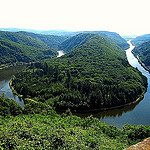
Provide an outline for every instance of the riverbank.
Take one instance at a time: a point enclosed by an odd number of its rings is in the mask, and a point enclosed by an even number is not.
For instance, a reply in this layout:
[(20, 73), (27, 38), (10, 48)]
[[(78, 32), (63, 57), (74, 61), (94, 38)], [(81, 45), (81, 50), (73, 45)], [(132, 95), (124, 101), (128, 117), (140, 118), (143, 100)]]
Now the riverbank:
[(24, 66), (28, 64), (29, 63), (20, 62), (16, 62), (18, 63), (9, 64), (11, 63), (7, 64), (1, 64), (0, 66), (0, 70), (7, 69), (13, 67)]
[[(142, 100), (146, 91), (144, 91), (139, 98), (138, 98), (134, 101), (129, 103), (118, 106), (111, 107), (107, 108), (91, 109), (83, 110), (77, 110), (75, 109), (71, 111), (74, 113), (90, 113), (95, 112), (93, 113), (107, 111), (108, 110), (119, 109), (124, 107), (127, 106), (138, 103), (138, 102)], [(14, 94), (18, 96), (19, 98), (23, 98), (24, 101), (32, 101), (36, 103), (38, 103), (38, 102), (30, 98), (26, 98), (22, 95), (21, 95), (18, 93), (17, 92), (13, 87), (12, 84), (12, 80), (10, 80), (9, 85), (13, 93)], [(64, 112), (67, 110), (59, 109), (54, 109), (58, 112)]]
[(9, 84), (11, 91), (12, 89), (13, 94), (18, 96), (18, 97), (23, 99), (25, 101), (23, 102), (31, 101), (37, 103), (38, 103), (38, 102), (30, 98), (26, 98), (22, 95), (21, 95), (16, 91), (12, 85), (12, 80), (10, 80)]
[(137, 54), (136, 59), (137, 57), (138, 61), (144, 69), (150, 72), (150, 68), (147, 67), (141, 60)]
[[(138, 97), (135, 101), (128, 103), (118, 106), (111, 107), (105, 108), (93, 109), (79, 110), (73, 109), (75, 110), (71, 110), (71, 112), (76, 113), (95, 113), (107, 111), (116, 109), (120, 109), (124, 107), (132, 105), (140, 102), (143, 98), (146, 91), (144, 91), (139, 98)], [(54, 109), (59, 113), (61, 113), (66, 111), (67, 110), (61, 109)]]

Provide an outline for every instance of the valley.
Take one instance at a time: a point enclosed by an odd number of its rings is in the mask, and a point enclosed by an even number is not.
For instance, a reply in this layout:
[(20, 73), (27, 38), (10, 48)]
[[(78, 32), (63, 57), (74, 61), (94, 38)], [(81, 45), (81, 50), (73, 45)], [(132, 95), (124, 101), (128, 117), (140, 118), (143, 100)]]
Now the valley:
[[(0, 123), (2, 134), (0, 134), (0, 148), (23, 148), (28, 149), (37, 147), (41, 148), (58, 149), (62, 148), (77, 149), (106, 149), (110, 148), (117, 149), (123, 149), (142, 140), (150, 136), (150, 132), (149, 111), (149, 99), (150, 95), (149, 88), (149, 74), (139, 63), (132, 53), (134, 47), (130, 41), (128, 41), (129, 47), (115, 40), (111, 40), (112, 37), (124, 41), (118, 34), (107, 32), (98, 32), (92, 33), (90, 32), (80, 33), (72, 37), (55, 37), (24, 32), (18, 32), (14, 34), (10, 33), (4, 37), (8, 33), (4, 33), (1, 42), (1, 48), (4, 54), (4, 49), (8, 50), (9, 56), (13, 55), (17, 52), (20, 56), (20, 48), (25, 47), (25, 53), (27, 42), (31, 46), (32, 42), (22, 40), (20, 37), (18, 41), (11, 41), (10, 38), (20, 36), (31, 39), (35, 42), (39, 42), (35, 47), (42, 44), (48, 51), (52, 49), (52, 53), (45, 53), (43, 57), (41, 52), (36, 54), (42, 56), (37, 59), (32, 59), (32, 62), (27, 60), (28, 64), (21, 71), (15, 67), (9, 69), (1, 70), (0, 77), (0, 109), (2, 110), (0, 114)], [(23, 99), (28, 98), (24, 101), (13, 95), (9, 87), (9, 82), (12, 78), (12, 85), (19, 94), (23, 95)], [(61, 114), (55, 112), (61, 110)], [(15, 99), (13, 101), (7, 98)], [(11, 54), (12, 49), (15, 51)], [(8, 135), (12, 135), (10, 139)], [(23, 58), (20, 62), (24, 61)], [(33, 51), (29, 53), (35, 53)], [(2, 64), (5, 64), (3, 60)], [(33, 101), (28, 100), (33, 99)], [(44, 131), (46, 130), (48, 134)]]

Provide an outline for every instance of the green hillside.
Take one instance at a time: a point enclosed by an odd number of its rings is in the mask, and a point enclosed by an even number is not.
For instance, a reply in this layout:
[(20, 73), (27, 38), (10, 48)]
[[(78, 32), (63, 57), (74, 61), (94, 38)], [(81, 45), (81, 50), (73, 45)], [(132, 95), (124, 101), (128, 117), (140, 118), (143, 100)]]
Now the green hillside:
[(125, 39), (124, 39), (118, 34), (114, 32), (102, 31), (94, 31), (91, 33), (99, 34), (110, 40), (111, 40), (116, 44), (125, 50), (129, 48), (129, 46), (126, 41)]
[(14, 63), (19, 62), (26, 62), (26, 63), (43, 59), (50, 58), (56, 55), (56, 52), (50, 48), (48, 47), (42, 47), (42, 46), (39, 48), (32, 46), (28, 46), (23, 44), (19, 44), (3, 38), (0, 38), (0, 64)]
[(26, 103), (24, 108), (21, 107), (16, 103), (14, 101), (7, 98), (0, 97), (0, 149), (61, 149), (86, 149), (90, 150), (97, 149), (123, 149), (131, 145), (141, 141), (146, 138), (150, 136), (150, 126), (145, 126), (141, 125), (137, 126), (133, 126), (126, 124), (121, 130), (112, 125), (108, 125), (104, 122), (100, 122), (99, 119), (94, 118), (90, 116), (84, 119), (77, 117), (72, 115), (68, 109), (65, 114), (59, 115), (49, 106), (43, 103), (37, 103), (30, 101), (25, 101)]
[(28, 62), (40, 60), (48, 58), (56, 57), (56, 50), (52, 49), (50, 46), (54, 47), (52, 48), (57, 48), (58, 44), (60, 44), (60, 42), (64, 40), (63, 37), (52, 36), (40, 35), (32, 33), (22, 32), (8, 32), (0, 31), (0, 64), (12, 63), (21, 62)]
[(59, 36), (51, 35), (37, 34), (29, 32), (21, 32), (23, 31), (19, 32), (20, 33), (27, 36), (34, 38), (34, 39), (42, 41), (44, 43), (50, 47), (57, 50), (59, 45), (69, 37), (65, 36)]
[(79, 34), (70, 38), (69, 38), (63, 42), (58, 46), (59, 48), (59, 50), (64, 50), (62, 51), (68, 52), (73, 49), (84, 44), (87, 40), (95, 34), (99, 34), (111, 41), (118, 45), (120, 47), (124, 49), (124, 50), (128, 48), (129, 46), (126, 41), (127, 40), (125, 40), (119, 35), (117, 33), (105, 31), (86, 31), (84, 32)]
[[(45, 62), (44, 64), (40, 63), (35, 63), (30, 66), (25, 70), (17, 75), (13, 80), (13, 85), (17, 91), (17, 92), (26, 97), (31, 97), (37, 101), (44, 102), (59, 110), (65, 110), (69, 108), (73, 111), (92, 111), (96, 109), (101, 109), (113, 107), (118, 106), (135, 101), (145, 91), (147, 84), (147, 79), (138, 71), (130, 66), (126, 58), (125, 51), (115, 44), (102, 36), (95, 34), (80, 34), (75, 37), (77, 41), (84, 41), (81, 37), (85, 36), (85, 42), (85, 43), (71, 51), (62, 57)], [(92, 36), (87, 39), (86, 38), (86, 37)]]
[(74, 49), (79, 46), (84, 45), (82, 44), (86, 43), (86, 41), (90, 38), (96, 34), (87, 33), (87, 34), (82, 33), (80, 34), (79, 34), (68, 39), (61, 44), (59, 45), (59, 49), (65, 51), (66, 53)]
[(145, 42), (150, 41), (150, 34), (144, 34), (146, 35), (137, 36), (136, 38), (132, 39), (132, 43), (136, 46), (138, 46)]
[(146, 66), (150, 66), (150, 41), (148, 42), (146, 42), (140, 45), (133, 50), (133, 53), (137, 56), (138, 55), (141, 60)]

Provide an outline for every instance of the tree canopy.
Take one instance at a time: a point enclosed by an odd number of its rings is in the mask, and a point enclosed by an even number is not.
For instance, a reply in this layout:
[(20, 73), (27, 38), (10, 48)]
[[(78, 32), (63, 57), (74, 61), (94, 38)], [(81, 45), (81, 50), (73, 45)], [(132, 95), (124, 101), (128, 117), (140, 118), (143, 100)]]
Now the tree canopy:
[(89, 34), (80, 34), (75, 37), (81, 39), (84, 37), (90, 36), (90, 38), (86, 40), (84, 44), (80, 45), (73, 50), (68, 53), (64, 56), (60, 58), (50, 60), (44, 63), (35, 63), (31, 65), (23, 71), (16, 75), (16, 76), (13, 80), (13, 85), (18, 92), (26, 97), (31, 97), (38, 101), (44, 102), (60, 110), (69, 108), (72, 110), (83, 111), (87, 111), (93, 109), (99, 109), (108, 108), (125, 104), (136, 100), (144, 92), (147, 85), (147, 79), (138, 71), (130, 66), (127, 60), (125, 55), (125, 51), (118, 46), (114, 43), (100, 35), (94, 34), (89, 35)]

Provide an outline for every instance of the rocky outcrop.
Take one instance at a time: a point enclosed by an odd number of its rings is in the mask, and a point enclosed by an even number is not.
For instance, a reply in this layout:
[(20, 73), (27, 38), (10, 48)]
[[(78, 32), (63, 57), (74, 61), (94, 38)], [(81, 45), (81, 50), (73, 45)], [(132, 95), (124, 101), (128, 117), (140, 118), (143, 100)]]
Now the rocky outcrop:
[(135, 145), (133, 145), (128, 148), (127, 148), (123, 150), (150, 150), (150, 138), (145, 139), (144, 141), (140, 142)]

